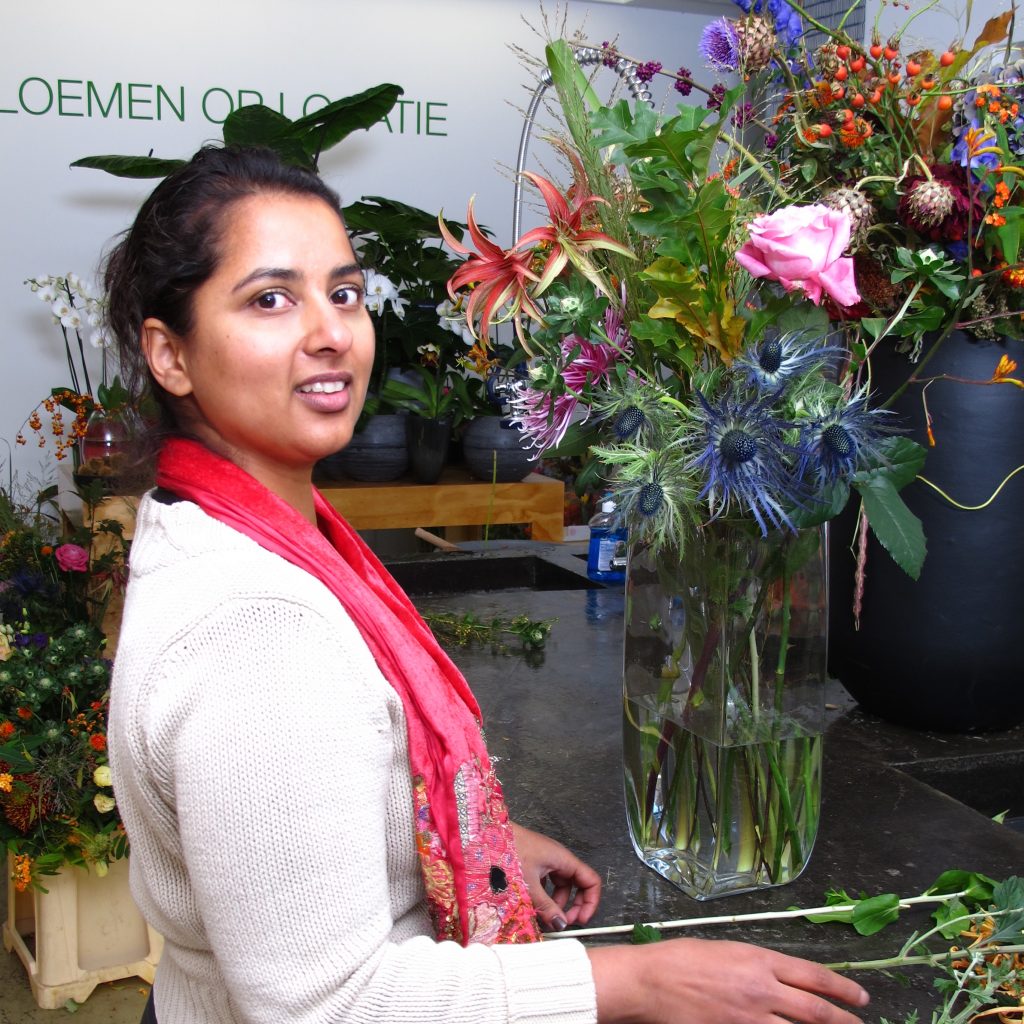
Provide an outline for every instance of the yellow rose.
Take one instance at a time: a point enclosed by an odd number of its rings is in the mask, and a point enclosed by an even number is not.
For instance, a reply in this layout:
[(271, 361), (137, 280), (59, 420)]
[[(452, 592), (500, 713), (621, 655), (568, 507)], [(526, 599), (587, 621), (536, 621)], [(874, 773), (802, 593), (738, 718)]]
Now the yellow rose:
[(93, 802), (97, 810), (101, 813), (106, 813), (112, 811), (115, 806), (115, 802), (114, 798), (105, 794), (99, 793), (95, 795)]
[(108, 765), (101, 765), (95, 769), (93, 776), (93, 781), (96, 786), (101, 787), (108, 787), (112, 786), (112, 781), (110, 769)]

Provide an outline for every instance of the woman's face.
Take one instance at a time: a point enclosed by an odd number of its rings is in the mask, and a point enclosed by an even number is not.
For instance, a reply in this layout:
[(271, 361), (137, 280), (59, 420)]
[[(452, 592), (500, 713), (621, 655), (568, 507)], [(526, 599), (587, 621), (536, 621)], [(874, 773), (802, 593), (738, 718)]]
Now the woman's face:
[[(181, 397), (182, 426), (218, 453), (230, 459), (287, 500), (308, 492), (312, 464), (348, 444), (364, 401), (374, 354), (374, 328), (364, 304), (363, 276), (340, 218), (319, 198), (266, 193), (236, 202), (225, 217), (219, 266), (193, 297), (193, 328), (185, 339), (175, 337), (160, 321), (146, 320), (143, 333), (151, 366), (167, 390)], [(146, 328), (155, 325), (160, 333), (147, 338)]]

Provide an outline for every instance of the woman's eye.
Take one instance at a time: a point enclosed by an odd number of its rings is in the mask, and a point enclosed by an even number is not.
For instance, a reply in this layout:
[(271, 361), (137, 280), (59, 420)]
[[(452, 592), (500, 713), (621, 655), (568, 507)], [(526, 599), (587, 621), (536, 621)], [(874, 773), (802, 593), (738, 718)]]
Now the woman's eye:
[(274, 310), (283, 308), (287, 300), (285, 295), (281, 292), (275, 291), (270, 291), (262, 294), (257, 297), (254, 304), (260, 309), (269, 310)]
[(362, 303), (363, 299), (363, 290), (361, 286), (354, 284), (347, 284), (340, 287), (334, 292), (333, 299), (336, 305), (344, 307), (358, 305)]

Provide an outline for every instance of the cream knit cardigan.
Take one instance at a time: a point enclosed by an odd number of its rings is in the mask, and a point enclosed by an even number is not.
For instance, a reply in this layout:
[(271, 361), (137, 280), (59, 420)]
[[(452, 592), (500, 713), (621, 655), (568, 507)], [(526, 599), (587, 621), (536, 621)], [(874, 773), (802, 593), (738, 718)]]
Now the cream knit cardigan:
[(577, 941), (467, 948), (432, 938), (415, 846), (405, 719), (401, 701), (381, 674), (355, 626), (324, 585), (187, 502), (162, 504), (149, 495), (141, 501), (131, 556), (131, 576), (113, 679), (109, 735), (115, 794), (131, 840), (131, 889), (144, 916), (167, 940), (154, 989), (159, 1024), (228, 1024), (232, 1022), (401, 1022), (579, 1024), (596, 1020), (594, 989), (586, 951)]

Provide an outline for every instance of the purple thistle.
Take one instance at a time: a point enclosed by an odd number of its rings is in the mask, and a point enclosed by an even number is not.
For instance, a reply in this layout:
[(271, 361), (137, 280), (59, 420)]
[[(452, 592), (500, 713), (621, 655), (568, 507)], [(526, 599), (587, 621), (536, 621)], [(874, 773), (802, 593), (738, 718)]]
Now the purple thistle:
[(677, 72), (677, 78), (674, 84), (674, 89), (679, 92), (682, 96), (689, 96), (692, 91), (692, 74), (689, 68), (684, 67), (680, 67)]
[(891, 429), (885, 419), (893, 414), (888, 410), (867, 408), (866, 395), (863, 391), (853, 396), (849, 404), (806, 426), (801, 433), (802, 454), (800, 472), (804, 473), (810, 467), (819, 486), (848, 476), (866, 464), (880, 461), (878, 444)]
[(722, 17), (711, 21), (703, 30), (698, 47), (700, 53), (712, 68), (722, 71), (736, 71), (740, 66), (739, 38), (735, 26), (728, 18)]

